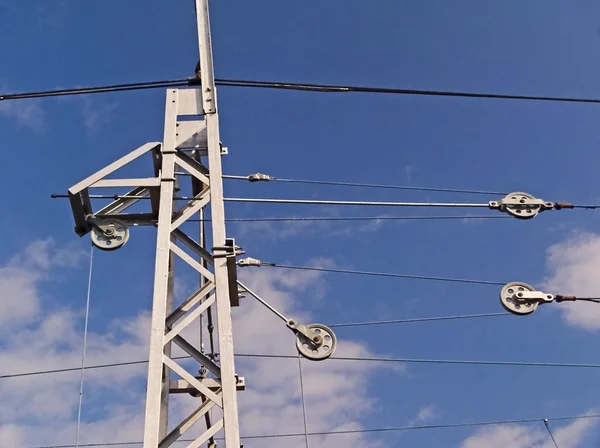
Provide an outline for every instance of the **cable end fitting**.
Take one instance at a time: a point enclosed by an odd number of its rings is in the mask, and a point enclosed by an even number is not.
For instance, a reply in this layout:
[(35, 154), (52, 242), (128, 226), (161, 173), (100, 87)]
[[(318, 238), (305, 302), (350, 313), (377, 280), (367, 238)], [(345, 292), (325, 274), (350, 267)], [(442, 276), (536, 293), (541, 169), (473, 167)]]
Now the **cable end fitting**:
[(555, 298), (556, 302), (561, 303), (559, 302), (568, 301), (575, 301), (578, 299), (574, 296), (568, 296), (556, 295)]
[(260, 267), (264, 264), (259, 260), (254, 258), (248, 257), (243, 259), (242, 259), (237, 262), (237, 265), (241, 267), (247, 267), (252, 266), (256, 267)]
[(275, 178), (266, 174), (258, 173), (254, 173), (256, 174), (249, 175), (247, 179), (251, 182), (268, 181), (276, 179)]
[(573, 209), (575, 208), (574, 204), (569, 203), (565, 202), (557, 202), (554, 206), (554, 207), (556, 210), (569, 209)]

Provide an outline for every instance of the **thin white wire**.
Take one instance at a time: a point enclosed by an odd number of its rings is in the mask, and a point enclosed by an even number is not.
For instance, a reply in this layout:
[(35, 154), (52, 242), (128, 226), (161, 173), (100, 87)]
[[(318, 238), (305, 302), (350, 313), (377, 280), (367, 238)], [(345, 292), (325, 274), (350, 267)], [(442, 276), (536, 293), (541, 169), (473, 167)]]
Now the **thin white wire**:
[(303, 415), (304, 425), (304, 431), (306, 448), (309, 448), (309, 441), (307, 423), (307, 419), (305, 402), (304, 389), (303, 381), (302, 364), (301, 366), (302, 359), (300, 354), (298, 354), (299, 374), (300, 381), (301, 399)]
[(90, 249), (90, 256), (88, 280), (85, 320), (81, 365), (80, 386), (77, 423), (76, 432), (76, 441), (75, 448), (79, 447), (82, 406), (83, 395), (85, 358), (86, 354), (88, 326), (90, 308), (91, 288), (94, 248), (93, 250), (93, 244)]

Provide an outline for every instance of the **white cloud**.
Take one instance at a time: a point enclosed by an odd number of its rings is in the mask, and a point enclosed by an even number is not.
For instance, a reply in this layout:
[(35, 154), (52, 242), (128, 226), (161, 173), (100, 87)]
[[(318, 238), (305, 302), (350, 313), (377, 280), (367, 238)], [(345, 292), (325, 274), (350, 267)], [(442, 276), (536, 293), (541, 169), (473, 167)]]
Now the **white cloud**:
[[(591, 233), (579, 233), (563, 242), (551, 246), (547, 252), (547, 262), (549, 274), (545, 280), (543, 286), (548, 292), (553, 294), (574, 295), (582, 297), (600, 297), (600, 277), (598, 273), (600, 269), (600, 235)], [(566, 321), (570, 324), (589, 330), (600, 330), (600, 305), (595, 303), (577, 302), (566, 302), (555, 305), (561, 310)]]
[[(80, 313), (66, 308), (46, 312), (48, 298), (39, 296), (44, 282), (52, 280), (56, 268), (76, 262), (82, 254), (57, 247), (50, 239), (31, 244), (0, 269), (0, 277), (12, 290), (0, 286), (0, 304), (10, 316), (12, 331), (0, 334), (0, 374), (79, 366), (82, 337)], [(2, 379), (0, 385), (0, 446), (23, 446), (73, 443), (79, 387), (79, 371), (65, 373)], [(247, 380), (247, 390), (238, 394), (242, 434), (303, 433), (303, 427), (297, 359), (238, 358), (235, 370)], [(85, 373), (84, 420), (81, 430), (81, 443), (141, 440), (143, 428), (146, 364), (135, 366), (90, 370)], [(302, 360), (309, 431), (324, 431), (361, 428), (361, 420), (376, 404), (368, 390), (370, 374), (380, 366), (370, 363), (331, 361), (313, 362)], [(324, 281), (318, 273), (269, 270), (242, 271), (243, 281), (283, 313), (306, 323), (315, 321), (302, 304), (324, 295)], [(234, 311), (234, 331), (236, 352), (296, 355), (294, 336), (284, 323), (249, 296)], [(104, 332), (91, 332), (88, 336), (87, 365), (145, 359), (148, 353), (149, 314), (144, 312), (134, 317), (126, 317), (110, 322)], [(332, 448), (340, 446), (359, 446), (374, 448), (382, 445), (361, 434), (311, 437), (311, 448)], [(339, 340), (337, 353), (341, 356), (374, 356), (369, 348), (360, 341)], [(182, 395), (172, 402), (172, 423), (183, 416), (185, 410), (198, 403), (197, 399)], [(8, 304), (17, 292), (20, 303), (30, 303), (19, 316)], [(304, 447), (303, 437), (284, 439), (286, 448)], [(282, 439), (261, 439), (262, 448), (282, 447)], [(201, 432), (202, 423), (189, 434)]]
[(420, 409), (415, 418), (410, 422), (409, 426), (420, 424), (430, 421), (438, 419), (442, 415), (435, 404), (430, 404), (432, 405), (425, 406)]
[[(21, 125), (32, 129), (37, 130), (43, 125), (45, 115), (43, 110), (40, 105), (39, 100), (33, 99), (22, 99), (18, 100), (8, 100), (0, 101), (0, 116), (5, 116), (3, 117), (14, 119)], [(6, 91), (6, 88), (2, 88), (2, 91)]]
[[(554, 445), (542, 421), (537, 426), (527, 425), (503, 425), (481, 428), (461, 444), (461, 448), (554, 448)], [(551, 424), (551, 428), (558, 445), (562, 448), (577, 448), (589, 436), (592, 429), (597, 425), (597, 421), (593, 419), (579, 419), (557, 429)]]
[(84, 95), (81, 99), (83, 103), (82, 111), (81, 113), (85, 127), (89, 130), (96, 130), (109, 122), (112, 117), (112, 114), (117, 107), (117, 103), (106, 103), (102, 104), (98, 101)]
[[(316, 238), (326, 239), (334, 237), (349, 237), (361, 233), (369, 233), (377, 231), (383, 226), (386, 221), (385, 219), (372, 219), (366, 220), (328, 221), (323, 220), (305, 221), (271, 222), (266, 221), (248, 222), (244, 222), (243, 226), (239, 226), (236, 233), (242, 237), (251, 234), (253, 239), (262, 238), (272, 241), (280, 241), (295, 237), (302, 236), (306, 238)], [(387, 215), (380, 215), (379, 217), (383, 218)], [(323, 217), (328, 216), (324, 213)]]

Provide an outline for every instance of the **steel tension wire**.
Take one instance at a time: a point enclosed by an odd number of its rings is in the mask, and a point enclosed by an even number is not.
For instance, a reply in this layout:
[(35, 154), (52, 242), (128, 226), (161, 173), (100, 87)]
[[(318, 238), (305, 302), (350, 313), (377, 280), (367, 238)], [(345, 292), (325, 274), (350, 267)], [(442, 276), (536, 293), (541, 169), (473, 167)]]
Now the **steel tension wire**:
[(401, 278), (450, 282), (492, 285), (497, 285), (504, 286), (505, 282), (490, 281), (484, 280), (468, 279), (441, 277), (415, 275), (380, 272), (364, 271), (314, 267), (276, 264), (275, 263), (261, 262), (261, 266), (285, 269), (338, 273), (354, 275), (377, 276), (384, 277)]
[(76, 428), (76, 440), (75, 447), (79, 447), (81, 421), (83, 397), (84, 380), (85, 364), (87, 344), (88, 328), (90, 310), (92, 277), (93, 269), (93, 260), (94, 248), (91, 244), (90, 250), (89, 269), (86, 302), (86, 306), (83, 341), (81, 363), (80, 386), (79, 395), (78, 410)]
[(480, 194), (489, 195), (506, 195), (507, 192), (488, 191), (464, 189), (441, 188), (383, 184), (361, 183), (352, 182), (332, 181), (298, 179), (280, 178), (258, 173), (250, 176), (228, 175), (223, 175), (223, 179), (236, 180), (243, 180), (253, 182), (276, 182), (291, 183), (319, 185), (342, 186), (368, 188), (391, 189), (419, 191), (441, 192), (450, 193)]
[(281, 313), (265, 301), (248, 287), (238, 280), (237, 283), (242, 288), (267, 308), (286, 323), (288, 322), (288, 318)]
[[(370, 201), (319, 200), (301, 199), (286, 199), (264, 198), (241, 198), (224, 198), (224, 202), (251, 203), (270, 203), (287, 204), (310, 205), (329, 205), (352, 206), (404, 207), (434, 207), (457, 208), (490, 208), (490, 203), (437, 203), (415, 202), (392, 202)], [(89, 195), (89, 199), (104, 199), (109, 200), (125, 199), (150, 200), (150, 196), (120, 195)], [(570, 206), (561, 206), (562, 203), (557, 203), (556, 210), (573, 208), (584, 209), (599, 209), (600, 205), (587, 205), (583, 206), (568, 204)], [(204, 198), (189, 196), (173, 197), (173, 200), (198, 201)], [(50, 195), (52, 199), (68, 199), (69, 195), (54, 193)], [(470, 218), (466, 216), (463, 218)]]
[(559, 448), (559, 446), (556, 440), (555, 439), (553, 434), (550, 428), (548, 423), (548, 419), (545, 418), (543, 421), (548, 433), (551, 438), (551, 439), (554, 444), (555, 448)]
[(489, 208), (489, 204), (475, 203), (432, 203), (410, 202), (389, 202), (367, 201), (349, 201), (327, 200), (293, 199), (256, 198), (224, 198), (224, 201), (229, 202), (258, 203), (298, 204), (299, 205), (330, 205), (353, 206), (410, 207), (453, 207), (476, 208)]

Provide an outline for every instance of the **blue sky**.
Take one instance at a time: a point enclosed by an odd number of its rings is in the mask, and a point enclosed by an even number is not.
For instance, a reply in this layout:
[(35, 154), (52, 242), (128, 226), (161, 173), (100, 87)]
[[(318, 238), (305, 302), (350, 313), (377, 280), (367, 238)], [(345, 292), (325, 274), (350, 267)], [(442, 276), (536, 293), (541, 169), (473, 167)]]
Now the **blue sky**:
[[(592, 105), (355, 94), (322, 94), (222, 87), (219, 91), (222, 139), (231, 153), (223, 160), (225, 173), (247, 175), (258, 171), (281, 177), (527, 192), (551, 201), (600, 203), (597, 179), (600, 107)], [(563, 96), (600, 97), (600, 5), (591, 1), (500, 2), (482, 1), (330, 1), (321, 3), (229, 0), (211, 4), (216, 76), (222, 78), (289, 81)], [(600, 293), (597, 229), (599, 215), (585, 211), (552, 211), (526, 222), (511, 220), (384, 223), (375, 227), (353, 224), (307, 227), (229, 225), (228, 231), (252, 258), (306, 266), (321, 259), (345, 268), (557, 286), (566, 288), (549, 293)], [(4, 146), (2, 242), (0, 260), (4, 266), (29, 244), (50, 237), (58, 248), (88, 251), (89, 239), (75, 236), (68, 203), (49, 198), (141, 144), (162, 139), (164, 91), (151, 91), (0, 103), (0, 137)], [(99, 2), (0, 0), (1, 93), (190, 77), (197, 60), (192, 1)], [(422, 422), (437, 423), (574, 415), (598, 408), (597, 370), (513, 367), (409, 365), (403, 373), (382, 368), (367, 372), (360, 396), (376, 400), (372, 408), (350, 418), (364, 427), (403, 426), (415, 420), (422, 409), (432, 410)], [(573, 315), (548, 305), (527, 318), (512, 317), (393, 326), (338, 329), (340, 348), (348, 338), (375, 353), (394, 357), (598, 363), (596, 335), (600, 319), (585, 320), (586, 311)], [(501, 311), (497, 287), (331, 275), (310, 279), (309, 289), (293, 291), (293, 309), (324, 323)], [(124, 336), (114, 331), (115, 319), (139, 316), (150, 304), (154, 236), (151, 228), (134, 232), (128, 245), (116, 253), (96, 253), (91, 331), (117, 345)], [(272, 184), (261, 185), (227, 182), (226, 196), (337, 199), (349, 200), (486, 202), (500, 197)], [(43, 314), (67, 309), (81, 313), (87, 280), (85, 256), (44, 269), (39, 262), (18, 265), (43, 271), (35, 290)], [(493, 445), (464, 445), (473, 428), (411, 432), (368, 438), (390, 447), (464, 447)], [(228, 217), (331, 214), (325, 207), (246, 204), (227, 204)], [(443, 214), (443, 210), (335, 209), (340, 215)], [(109, 400), (96, 397), (83, 413), (90, 426), (112, 408)], [(566, 441), (564, 446), (591, 447), (600, 443), (600, 427), (589, 427), (581, 441)], [(529, 442), (517, 446), (546, 446), (528, 431)], [(81, 314), (74, 322), (74, 338), (81, 334)], [(64, 390), (78, 391), (76, 375)], [(23, 323), (35, 329), (43, 316)], [(15, 343), (0, 335), (0, 348)], [(7, 294), (1, 301), (20, 300)]]

